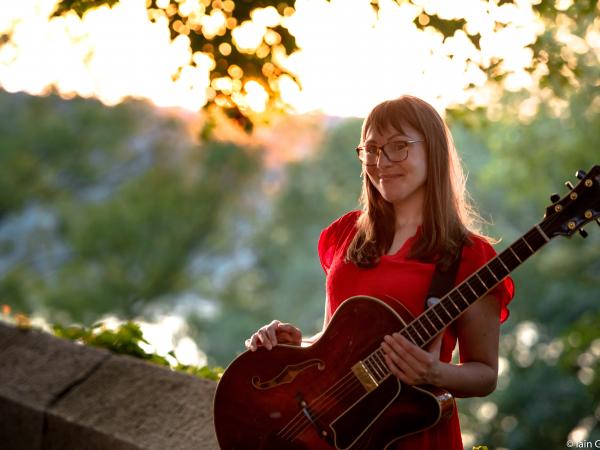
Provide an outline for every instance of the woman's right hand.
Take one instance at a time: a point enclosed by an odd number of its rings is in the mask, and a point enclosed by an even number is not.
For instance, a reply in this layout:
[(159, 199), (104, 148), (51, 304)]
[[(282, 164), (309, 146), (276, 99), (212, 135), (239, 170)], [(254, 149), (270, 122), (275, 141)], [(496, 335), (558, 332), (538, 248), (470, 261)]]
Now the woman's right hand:
[(279, 344), (287, 344), (300, 346), (302, 339), (302, 333), (300, 329), (289, 323), (283, 323), (277, 320), (273, 320), (272, 322), (262, 327), (249, 338), (245, 342), (246, 348), (251, 351), (256, 351), (258, 347), (264, 347), (268, 350)]

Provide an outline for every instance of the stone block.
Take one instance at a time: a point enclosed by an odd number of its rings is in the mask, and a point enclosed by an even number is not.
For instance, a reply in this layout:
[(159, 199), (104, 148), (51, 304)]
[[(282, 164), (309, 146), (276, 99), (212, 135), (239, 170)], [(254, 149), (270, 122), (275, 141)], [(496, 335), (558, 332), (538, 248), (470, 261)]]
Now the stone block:
[(168, 369), (127, 356), (112, 356), (83, 383), (77, 386), (48, 412), (48, 425), (45, 438), (45, 449), (77, 448), (82, 449), (175, 449), (218, 450), (212, 419), (212, 403), (216, 382), (174, 372)]
[(0, 323), (0, 441), (4, 450), (25, 450), (42, 448), (42, 437), (44, 425), (44, 410), (74, 384), (85, 378), (90, 371), (109, 355), (107, 351), (89, 348), (56, 338), (46, 333), (33, 330), (22, 330)]

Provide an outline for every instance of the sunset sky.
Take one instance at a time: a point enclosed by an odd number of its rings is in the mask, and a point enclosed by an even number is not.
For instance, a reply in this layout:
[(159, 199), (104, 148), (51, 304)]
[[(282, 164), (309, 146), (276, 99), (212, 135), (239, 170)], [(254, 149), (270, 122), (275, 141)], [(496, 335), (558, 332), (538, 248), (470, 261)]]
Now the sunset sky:
[[(264, 34), (265, 24), (281, 21), (294, 35), (301, 50), (290, 56), (286, 62), (289, 69), (298, 75), (304, 89), (300, 93), (290, 80), (281, 80), (284, 97), (299, 113), (318, 110), (336, 116), (363, 116), (376, 102), (405, 93), (421, 96), (442, 110), (449, 104), (470, 102), (488, 104), (498, 97), (498, 89), (488, 85), (485, 74), (474, 63), (500, 57), (509, 73), (504, 86), (512, 90), (535, 85), (535, 77), (523, 70), (531, 63), (531, 50), (527, 48), (543, 30), (527, 0), (499, 6), (478, 0), (421, 0), (400, 5), (390, 0), (380, 0), (381, 14), (378, 20), (367, 0), (297, 0), (295, 14), (287, 18), (280, 17), (273, 8), (259, 11), (252, 17), (256, 25), (239, 34), (240, 45), (251, 47)], [(153, 23), (148, 20), (144, 0), (122, 0), (112, 8), (104, 7), (88, 12), (81, 21), (75, 14), (48, 20), (56, 0), (0, 0), (0, 31), (14, 27), (13, 41), (0, 47), (0, 86), (9, 92), (24, 91), (34, 94), (45, 94), (53, 84), (66, 98), (77, 95), (98, 98), (107, 104), (115, 104), (127, 96), (149, 99), (158, 106), (177, 106), (197, 111), (206, 101), (210, 60), (200, 53), (192, 55), (187, 37), (182, 36), (171, 43), (166, 22)], [(477, 51), (463, 30), (444, 41), (441, 34), (431, 29), (419, 30), (412, 22), (424, 12), (448, 19), (466, 16), (468, 33), (481, 33), (481, 52)], [(248, 102), (255, 111), (264, 107), (265, 94), (259, 84), (245, 86), (250, 93)], [(182, 68), (181, 78), (173, 82), (171, 76)], [(476, 85), (476, 89), (466, 89), (469, 84)], [(197, 67), (189, 65), (193, 59)]]

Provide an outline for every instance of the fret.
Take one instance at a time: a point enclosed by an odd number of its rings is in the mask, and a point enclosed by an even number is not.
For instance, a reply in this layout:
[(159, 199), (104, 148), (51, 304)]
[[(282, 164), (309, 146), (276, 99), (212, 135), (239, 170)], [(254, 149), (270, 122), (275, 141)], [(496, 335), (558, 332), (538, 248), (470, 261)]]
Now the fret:
[[(428, 329), (426, 330), (430, 336), (434, 335), (436, 333), (437, 329), (436, 325), (433, 323), (427, 314), (425, 314), (422, 316), (421, 323), (422, 321), (424, 326), (428, 321), (433, 328), (433, 333), (431, 332), (429, 327), (425, 327), (425, 326), (423, 327)], [(425, 320), (426, 318), (427, 322)]]
[(506, 271), (506, 273), (503, 277), (507, 276), (511, 271), (509, 270), (500, 257), (497, 257), (496, 260), (497, 261), (503, 266)]
[(536, 224), (535, 227), (543, 237), (546, 241), (547, 242), (551, 241), (550, 240), (550, 239), (539, 225), (540, 224)]
[(407, 335), (404, 335), (404, 337), (414, 344), (417, 345), (416, 339), (410, 331), (411, 327), (409, 326), (408, 325), (405, 329)]
[(411, 322), (410, 326), (414, 329), (417, 334), (422, 341), (426, 341), (426, 340), (421, 333), (417, 328), (416, 325), (420, 323), (416, 320), (412, 322)]
[(519, 262), (520, 263), (524, 262), (522, 260), (515, 251), (515, 249), (514, 251), (512, 247), (513, 246), (509, 247), (509, 249), (511, 252)]
[(467, 282), (463, 284), (466, 285), (474, 295), (476, 299), (480, 296), (475, 291), (468, 281)]
[(450, 297), (446, 297), (439, 303), (448, 303), (452, 305), (456, 310), (456, 313), (454, 313), (451, 316), (453, 319), (456, 314), (461, 312), (461, 309), (454, 303)]
[(526, 239), (526, 235), (522, 237), (522, 241), (524, 242), (531, 252), (531, 254), (535, 253), (535, 251), (529, 244)]
[(423, 332), (418, 334), (425, 336), (425, 341), (429, 340), (431, 338), (431, 334), (429, 332), (425, 327), (423, 322), (420, 320), (415, 320), (413, 326), (417, 329), (418, 326), (418, 329)]
[(387, 366), (387, 364), (383, 355), (383, 350), (379, 349), (374, 353), (374, 354), (376, 358), (379, 362), (386, 377), (389, 373), (389, 369)]
[(527, 239), (529, 244), (530, 244), (537, 250), (539, 249), (548, 242), (539, 232), (536, 228), (533, 228), (530, 232), (526, 234)]
[(489, 272), (496, 281), (496, 282), (500, 282), (500, 281), (496, 276), (494, 272), (495, 271), (492, 271), (488, 265), (487, 265), (482, 268), (486, 269)]
[[(449, 322), (452, 318), (453, 316), (448, 312), (444, 306), (441, 301), (436, 304), (433, 308), (437, 315), (438, 311), (435, 311), (435, 307), (436, 308), (443, 310), (446, 315), (447, 315), (448, 319), (443, 319), (442, 317), (442, 321), (444, 324)], [(441, 319), (442, 316), (438, 314), (438, 318), (439, 316)]]
[(369, 358), (375, 370), (378, 381), (380, 381), (385, 377), (385, 373), (379, 365), (375, 357), (371, 357)]
[(473, 290), (475, 291), (476, 297), (477, 298), (479, 298), (486, 293), (488, 289), (485, 283), (481, 282), (478, 276), (473, 275), (469, 278), (468, 283)]
[(364, 365), (368, 371), (370, 375), (374, 378), (376, 377), (376, 374), (369, 359), (367, 358), (362, 361)]
[(371, 371), (373, 375), (377, 378), (381, 379), (382, 378), (384, 374), (382, 373), (381, 369), (378, 364), (376, 359), (371, 355), (370, 357), (365, 360), (366, 361), (364, 362), (369, 361), (369, 367), (372, 367)]
[(382, 375), (383, 373), (382, 379), (385, 379), (390, 373), (389, 369), (385, 361), (381, 355), (379, 351), (375, 353), (375, 357), (378, 362), (379, 366), (381, 369)]
[(502, 252), (499, 256), (499, 258), (501, 261), (505, 266), (509, 272), (510, 272), (520, 265), (520, 261), (514, 256), (512, 255), (511, 250), (509, 247), (508, 249)]
[(486, 291), (490, 289), (487, 284), (482, 278), (479, 273), (481, 271), (477, 271), (475, 274), (475, 275), (480, 283), (484, 286)]
[(465, 309), (470, 305), (469, 301), (465, 297), (460, 290), (460, 287), (451, 292), (449, 295), (450, 297), (456, 293), (457, 293), (459, 298), (464, 302), (464, 305), (460, 308), (464, 310)]
[[(426, 311), (427, 316), (431, 315), (430, 321), (435, 324), (436, 330), (442, 330), (440, 329), (444, 327), (444, 322), (439, 316), (436, 312), (433, 307)], [(435, 322), (436, 317), (439, 322), (439, 324)]]

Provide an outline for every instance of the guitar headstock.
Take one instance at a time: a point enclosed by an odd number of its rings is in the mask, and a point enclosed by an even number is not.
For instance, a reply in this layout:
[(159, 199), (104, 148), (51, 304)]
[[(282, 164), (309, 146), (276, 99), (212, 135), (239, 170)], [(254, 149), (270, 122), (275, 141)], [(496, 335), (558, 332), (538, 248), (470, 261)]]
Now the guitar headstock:
[(594, 220), (600, 225), (600, 165), (595, 165), (587, 174), (580, 170), (576, 175), (580, 180), (578, 184), (574, 186), (569, 182), (564, 183), (571, 191), (561, 198), (556, 194), (552, 195), (551, 199), (553, 204), (547, 207), (543, 222), (541, 226), (548, 237), (563, 236), (570, 236), (578, 230), (584, 238), (588, 235), (581, 227)]

